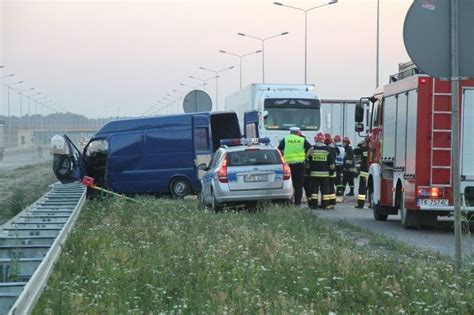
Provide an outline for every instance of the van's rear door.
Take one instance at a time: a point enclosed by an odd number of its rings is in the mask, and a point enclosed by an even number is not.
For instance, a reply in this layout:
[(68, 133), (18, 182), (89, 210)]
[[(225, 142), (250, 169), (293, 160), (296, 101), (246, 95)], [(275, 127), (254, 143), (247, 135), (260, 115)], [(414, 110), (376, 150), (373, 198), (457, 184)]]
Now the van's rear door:
[(474, 181), (474, 147), (472, 144), (472, 138), (471, 138), (474, 133), (474, 88), (472, 88), (463, 90), (463, 99), (462, 106), (463, 110), (462, 123), (462, 165), (461, 174), (464, 179), (468, 181)]
[(257, 111), (252, 111), (248, 112), (244, 112), (244, 136), (247, 138), (258, 138), (259, 136), (258, 126), (259, 112)]
[[(193, 143), (195, 155), (195, 165), (196, 167), (201, 164), (209, 165), (213, 152), (211, 143), (210, 122), (210, 117), (207, 115), (197, 115), (193, 117)], [(203, 171), (198, 171), (198, 179), (201, 179), (205, 172)]]

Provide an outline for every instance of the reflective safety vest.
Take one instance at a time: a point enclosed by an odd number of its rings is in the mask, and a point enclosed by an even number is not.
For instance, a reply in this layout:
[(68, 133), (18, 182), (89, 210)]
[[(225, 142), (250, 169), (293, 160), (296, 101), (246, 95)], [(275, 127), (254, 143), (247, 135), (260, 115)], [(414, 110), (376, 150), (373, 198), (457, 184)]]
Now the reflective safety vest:
[(344, 161), (345, 150), (343, 146), (341, 145), (337, 145), (338, 149), (339, 149), (339, 153), (336, 157), (336, 165), (341, 166), (343, 165)]
[(283, 155), (285, 160), (288, 164), (300, 163), (304, 162), (306, 157), (305, 152), (304, 144), (305, 138), (295, 135), (290, 134), (284, 138), (284, 143), (285, 143)]
[(330, 169), (334, 162), (332, 154), (329, 148), (325, 145), (320, 143), (316, 143), (314, 147), (309, 160), (310, 168), (310, 177), (329, 177)]

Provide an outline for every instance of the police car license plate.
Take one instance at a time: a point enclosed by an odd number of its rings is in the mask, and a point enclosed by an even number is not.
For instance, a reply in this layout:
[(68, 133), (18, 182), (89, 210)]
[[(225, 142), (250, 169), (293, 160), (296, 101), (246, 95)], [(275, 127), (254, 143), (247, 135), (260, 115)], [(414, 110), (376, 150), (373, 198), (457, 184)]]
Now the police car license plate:
[(448, 199), (418, 199), (418, 205), (421, 206), (440, 207), (447, 207), (449, 206), (449, 202)]
[(268, 175), (247, 175), (245, 176), (244, 177), (244, 181), (247, 182), (263, 182), (268, 181)]

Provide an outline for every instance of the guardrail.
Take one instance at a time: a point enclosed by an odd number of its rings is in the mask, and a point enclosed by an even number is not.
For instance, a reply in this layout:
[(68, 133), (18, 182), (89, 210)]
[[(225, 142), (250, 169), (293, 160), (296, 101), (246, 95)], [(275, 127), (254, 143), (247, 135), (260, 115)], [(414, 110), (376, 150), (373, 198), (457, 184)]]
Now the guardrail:
[(58, 183), (53, 185), (51, 191), (46, 194), (33, 204), (21, 212), (2, 226), (0, 237), (0, 314), (27, 314), (31, 313), (44, 288), (63, 247), (86, 200), (86, 188), (82, 185), (77, 183), (64, 185)]

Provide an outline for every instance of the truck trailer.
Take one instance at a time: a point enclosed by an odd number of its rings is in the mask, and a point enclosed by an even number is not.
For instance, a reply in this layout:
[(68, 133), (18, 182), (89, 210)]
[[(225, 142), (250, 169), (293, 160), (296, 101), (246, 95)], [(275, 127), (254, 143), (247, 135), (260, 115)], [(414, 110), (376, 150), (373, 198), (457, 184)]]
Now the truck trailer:
[(320, 110), (320, 99), (318, 95), (314, 90), (314, 85), (292, 84), (252, 84), (239, 91), (226, 97), (225, 102), (225, 106), (226, 110), (237, 112), (242, 132), (248, 138), (269, 137), (272, 143), (276, 145), (283, 137), (287, 135), (290, 127), (298, 126), (312, 137), (320, 128), (321, 119)]
[[(368, 98), (371, 103), (371, 107), (367, 138), (369, 148), (368, 157), (369, 163), (368, 196), (375, 220), (386, 220), (389, 215), (401, 214), (401, 223), (404, 228), (412, 228), (422, 225), (432, 226), (436, 224), (438, 216), (449, 216), (453, 211), (453, 182), (456, 178), (452, 171), (451, 144), (451, 82), (419, 74), (417, 69), (401, 64), (398, 74), (391, 76), (388, 84), (377, 89), (372, 97)], [(461, 185), (463, 208), (470, 216), (474, 212), (474, 143), (470, 137), (474, 132), (474, 78), (459, 81), (459, 92), (461, 125), (460, 129), (461, 141)], [(364, 106), (358, 105), (355, 116), (357, 132), (365, 130), (363, 123)]]

